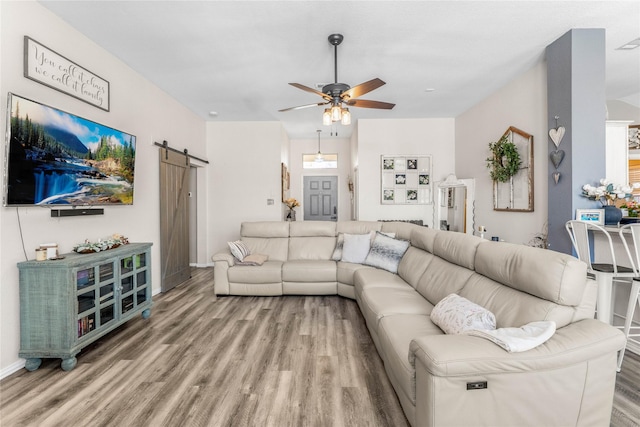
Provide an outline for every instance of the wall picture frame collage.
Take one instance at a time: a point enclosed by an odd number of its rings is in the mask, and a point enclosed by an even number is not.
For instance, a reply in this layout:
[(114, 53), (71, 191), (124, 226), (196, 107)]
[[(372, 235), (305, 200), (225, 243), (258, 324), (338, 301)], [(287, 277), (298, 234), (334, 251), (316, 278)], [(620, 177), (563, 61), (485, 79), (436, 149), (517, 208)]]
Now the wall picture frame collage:
[(428, 204), (432, 203), (432, 160), (430, 155), (381, 155), (381, 204)]

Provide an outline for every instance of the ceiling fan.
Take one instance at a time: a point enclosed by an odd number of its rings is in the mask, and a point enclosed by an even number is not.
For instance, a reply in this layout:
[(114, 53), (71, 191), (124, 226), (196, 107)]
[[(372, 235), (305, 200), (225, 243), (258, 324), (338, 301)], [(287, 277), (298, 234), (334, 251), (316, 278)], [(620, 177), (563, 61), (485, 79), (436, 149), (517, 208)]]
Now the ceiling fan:
[(306, 108), (315, 106), (332, 105), (325, 109), (323, 115), (323, 125), (330, 125), (334, 122), (340, 121), (344, 125), (350, 124), (351, 118), (349, 110), (343, 104), (352, 107), (383, 109), (392, 109), (396, 104), (378, 101), (359, 99), (359, 97), (384, 85), (386, 83), (378, 78), (376, 78), (353, 87), (343, 83), (338, 83), (337, 70), (337, 48), (345, 38), (340, 34), (331, 34), (328, 38), (330, 44), (334, 46), (334, 71), (335, 77), (334, 82), (323, 86), (321, 91), (309, 87), (298, 83), (288, 83), (291, 85), (305, 91), (313, 93), (322, 97), (324, 101), (316, 103), (287, 108), (278, 111), (281, 112)]

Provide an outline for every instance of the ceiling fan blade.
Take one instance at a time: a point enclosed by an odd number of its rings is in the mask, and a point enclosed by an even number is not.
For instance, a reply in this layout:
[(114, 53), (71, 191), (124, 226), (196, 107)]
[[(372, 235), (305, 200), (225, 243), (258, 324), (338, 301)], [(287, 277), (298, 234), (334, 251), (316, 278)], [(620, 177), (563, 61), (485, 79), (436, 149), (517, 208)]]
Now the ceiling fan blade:
[(370, 100), (356, 99), (351, 99), (345, 103), (350, 106), (363, 108), (386, 109), (392, 109), (396, 104), (390, 103)]
[(297, 83), (288, 83), (291, 85), (302, 90), (316, 94), (322, 97), (328, 101), (332, 99), (330, 96), (324, 93), (304, 85)]
[(328, 102), (319, 102), (321, 103), (316, 103), (304, 105), (277, 110), (280, 112), (284, 112), (289, 111), (302, 109), (311, 107), (320, 106), (328, 104)]
[(378, 78), (376, 78), (369, 81), (362, 83), (347, 90), (341, 94), (341, 99), (345, 100), (357, 98), (386, 84), (385, 82)]

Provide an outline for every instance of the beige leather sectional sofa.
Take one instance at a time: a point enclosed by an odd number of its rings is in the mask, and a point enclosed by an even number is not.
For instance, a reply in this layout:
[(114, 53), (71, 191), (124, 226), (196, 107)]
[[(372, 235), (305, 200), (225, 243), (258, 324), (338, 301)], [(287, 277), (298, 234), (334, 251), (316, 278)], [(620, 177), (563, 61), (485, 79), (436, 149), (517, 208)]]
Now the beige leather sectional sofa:
[[(253, 253), (268, 254), (269, 260), (260, 266), (236, 266), (230, 251), (214, 255), (215, 292), (219, 295), (315, 295), (336, 294), (356, 299), (381, 358), (409, 422), (414, 426), (609, 426), (616, 375), (616, 353), (625, 345), (621, 331), (594, 319), (596, 292), (595, 281), (587, 280), (585, 264), (568, 255), (521, 245), (488, 241), (465, 234), (435, 230), (406, 223), (356, 222), (249, 222), (241, 224), (240, 236)], [(517, 328), (535, 321), (554, 321), (557, 329), (549, 340), (528, 351), (511, 353), (487, 339), (475, 336), (446, 334), (432, 322), (430, 315), (437, 303), (453, 292), (494, 313), (497, 328)], [(369, 266), (331, 260), (339, 233), (363, 234), (373, 230), (395, 233), (396, 238), (410, 240), (410, 245), (400, 262), (397, 274)]]

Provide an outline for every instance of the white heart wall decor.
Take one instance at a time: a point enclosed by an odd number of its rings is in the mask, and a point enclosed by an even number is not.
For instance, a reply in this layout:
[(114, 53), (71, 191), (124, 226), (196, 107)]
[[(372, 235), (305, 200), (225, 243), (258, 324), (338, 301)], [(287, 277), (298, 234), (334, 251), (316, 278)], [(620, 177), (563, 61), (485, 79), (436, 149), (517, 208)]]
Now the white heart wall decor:
[(549, 135), (554, 144), (555, 144), (556, 148), (558, 148), (563, 138), (565, 133), (565, 128), (562, 126), (560, 126), (556, 129), (550, 129), (549, 131)]
[(553, 174), (553, 178), (554, 180), (556, 185), (558, 184), (560, 177), (560, 173), (558, 172), (554, 172)]

